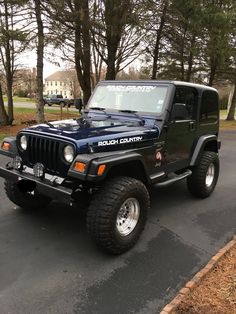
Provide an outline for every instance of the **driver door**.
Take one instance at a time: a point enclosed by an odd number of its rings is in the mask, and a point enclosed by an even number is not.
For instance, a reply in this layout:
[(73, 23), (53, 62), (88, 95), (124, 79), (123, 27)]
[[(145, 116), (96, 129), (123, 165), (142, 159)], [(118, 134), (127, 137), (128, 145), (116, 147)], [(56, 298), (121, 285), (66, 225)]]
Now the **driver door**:
[(174, 100), (172, 107), (172, 112), (168, 129), (166, 137), (166, 160), (169, 167), (170, 163), (172, 166), (171, 172), (185, 167), (189, 165), (190, 154), (195, 137), (196, 131), (197, 106), (198, 98), (198, 94), (197, 90), (191, 87), (187, 87), (177, 86), (176, 89)]

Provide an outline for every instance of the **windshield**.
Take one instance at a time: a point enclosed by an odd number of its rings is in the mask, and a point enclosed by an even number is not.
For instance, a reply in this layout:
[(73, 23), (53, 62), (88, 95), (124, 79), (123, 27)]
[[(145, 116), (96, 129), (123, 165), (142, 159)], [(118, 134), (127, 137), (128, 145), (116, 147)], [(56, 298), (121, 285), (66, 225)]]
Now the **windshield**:
[(160, 114), (163, 110), (165, 102), (167, 95), (168, 86), (166, 85), (159, 86), (155, 85), (108, 85), (104, 86), (98, 86), (89, 103), (88, 106), (89, 109), (96, 108), (119, 110), (123, 111), (124, 110), (149, 113)]

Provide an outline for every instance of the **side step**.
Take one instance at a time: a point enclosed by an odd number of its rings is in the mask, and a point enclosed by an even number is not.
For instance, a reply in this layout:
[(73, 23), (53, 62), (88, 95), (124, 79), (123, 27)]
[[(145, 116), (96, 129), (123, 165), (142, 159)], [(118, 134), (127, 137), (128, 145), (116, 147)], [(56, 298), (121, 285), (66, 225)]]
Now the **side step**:
[(160, 183), (155, 184), (155, 186), (164, 187), (174, 183), (183, 179), (184, 179), (192, 174), (192, 171), (188, 169), (188, 170), (183, 173), (179, 175), (175, 175), (175, 176), (171, 178), (166, 178), (168, 179), (162, 182), (158, 182)]

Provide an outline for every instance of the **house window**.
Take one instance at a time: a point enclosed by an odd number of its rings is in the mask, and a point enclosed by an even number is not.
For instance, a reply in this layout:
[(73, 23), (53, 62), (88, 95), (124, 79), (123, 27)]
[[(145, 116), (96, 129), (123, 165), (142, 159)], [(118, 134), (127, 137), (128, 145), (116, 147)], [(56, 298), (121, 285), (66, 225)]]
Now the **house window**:
[(49, 82), (47, 82), (47, 86), (49, 86)]
[(66, 96), (66, 91), (64, 91), (64, 96)]
[(60, 86), (62, 86), (62, 82), (60, 82)]
[(55, 81), (55, 86), (57, 86), (57, 81)]
[(51, 87), (53, 85), (51, 80)]

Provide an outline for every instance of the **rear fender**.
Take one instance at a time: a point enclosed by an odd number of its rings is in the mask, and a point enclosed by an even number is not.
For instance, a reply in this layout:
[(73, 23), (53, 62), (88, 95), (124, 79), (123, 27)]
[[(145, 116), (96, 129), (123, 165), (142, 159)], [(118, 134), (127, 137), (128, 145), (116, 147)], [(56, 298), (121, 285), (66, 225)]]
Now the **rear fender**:
[(194, 166), (198, 164), (202, 153), (204, 151), (210, 151), (218, 153), (219, 148), (220, 150), (221, 143), (218, 139), (216, 135), (210, 135), (206, 136), (202, 136), (199, 138), (194, 150), (193, 154), (191, 159), (190, 166)]

